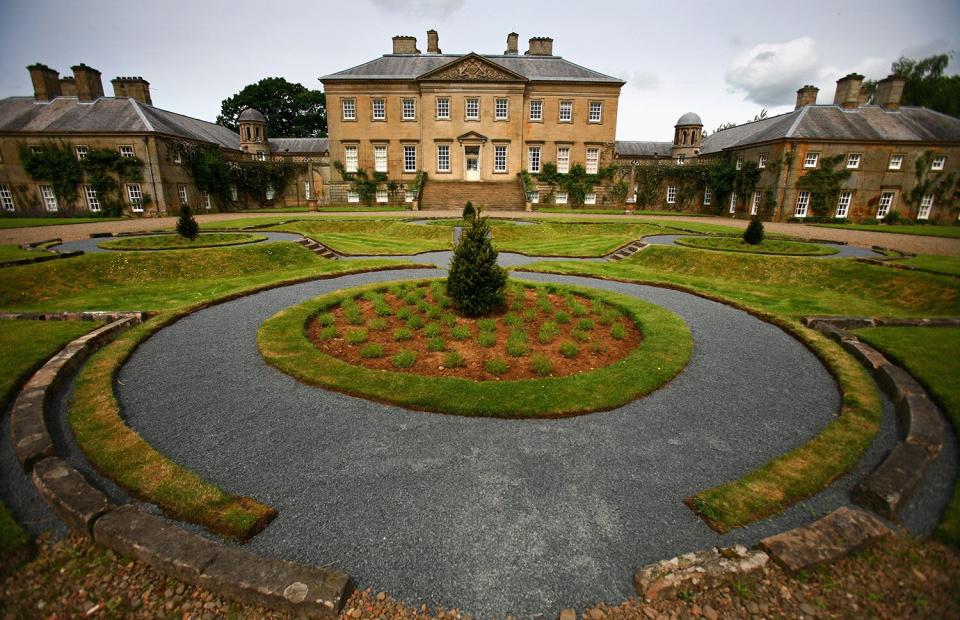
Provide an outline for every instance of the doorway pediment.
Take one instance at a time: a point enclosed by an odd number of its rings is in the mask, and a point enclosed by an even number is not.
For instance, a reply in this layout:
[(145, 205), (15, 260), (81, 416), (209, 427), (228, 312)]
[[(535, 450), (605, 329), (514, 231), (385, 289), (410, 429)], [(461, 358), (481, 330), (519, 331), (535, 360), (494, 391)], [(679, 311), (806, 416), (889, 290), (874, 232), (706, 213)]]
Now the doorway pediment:
[(457, 137), (457, 141), (461, 144), (484, 144), (488, 139), (487, 137), (474, 131), (470, 131)]

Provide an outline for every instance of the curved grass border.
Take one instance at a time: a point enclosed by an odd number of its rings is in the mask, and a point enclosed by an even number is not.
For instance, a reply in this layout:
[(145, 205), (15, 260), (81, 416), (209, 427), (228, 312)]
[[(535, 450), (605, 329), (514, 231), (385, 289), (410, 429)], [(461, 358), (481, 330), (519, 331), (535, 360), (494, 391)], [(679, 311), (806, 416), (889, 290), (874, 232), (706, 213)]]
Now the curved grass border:
[[(375, 370), (353, 365), (321, 352), (306, 336), (305, 327), (310, 318), (346, 299), (370, 290), (386, 290), (390, 283), (354, 288), (321, 296), (280, 312), (264, 322), (259, 331), (257, 341), (261, 354), (269, 364), (305, 383), (412, 409), (469, 416), (524, 418), (562, 417), (613, 409), (657, 389), (672, 379), (686, 366), (692, 352), (692, 339), (686, 323), (678, 316), (656, 305), (626, 296), (587, 288), (520, 281), (526, 287), (569, 292), (619, 306), (641, 327), (644, 337), (639, 346), (620, 361), (597, 370), (561, 377), (507, 381), (478, 381), (448, 377), (430, 377), (409, 373)], [(412, 281), (419, 284), (431, 280)]]
[(841, 407), (836, 417), (818, 434), (803, 444), (751, 471), (740, 478), (699, 492), (685, 499), (685, 503), (715, 531), (722, 533), (779, 513), (800, 501), (814, 495), (852, 469), (872, 442), (879, 429), (884, 410), (876, 386), (866, 369), (836, 343), (817, 331), (734, 300), (676, 284), (644, 280), (633, 280), (547, 270), (540, 273), (586, 277), (672, 289), (691, 294), (744, 311), (783, 330), (811, 351), (826, 367), (841, 389)]
[(134, 235), (109, 240), (98, 244), (98, 248), (116, 251), (150, 251), (173, 250), (186, 250), (243, 245), (261, 242), (268, 238), (264, 235), (245, 233), (227, 233), (212, 232), (208, 233), (201, 233), (198, 239), (211, 235), (224, 236), (230, 236), (232, 239), (206, 243), (183, 243), (179, 245), (172, 245), (152, 247), (136, 247), (128, 245), (135, 239), (172, 238), (181, 238), (177, 235), (150, 235), (146, 236)]
[[(837, 254), (840, 250), (813, 243), (785, 240), (770, 240), (765, 243), (776, 244), (796, 249), (792, 250), (777, 251), (770, 249), (749, 250), (739, 246), (745, 245), (739, 237), (714, 236), (701, 236), (697, 237), (679, 238), (674, 240), (675, 244), (685, 247), (717, 251), (736, 252), (750, 254), (785, 256), (826, 256)], [(711, 243), (730, 247), (710, 247)]]

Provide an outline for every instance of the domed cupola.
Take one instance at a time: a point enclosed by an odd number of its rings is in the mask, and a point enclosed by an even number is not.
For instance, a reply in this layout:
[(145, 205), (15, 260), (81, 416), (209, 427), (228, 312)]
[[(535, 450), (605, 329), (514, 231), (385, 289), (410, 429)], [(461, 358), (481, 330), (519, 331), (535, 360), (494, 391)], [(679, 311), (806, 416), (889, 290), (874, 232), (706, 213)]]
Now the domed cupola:
[(672, 151), (672, 155), (681, 163), (686, 159), (692, 158), (698, 156), (700, 151), (703, 125), (702, 121), (698, 114), (693, 112), (689, 112), (684, 114), (680, 117), (675, 125), (675, 132)]
[(267, 133), (267, 121), (263, 114), (254, 108), (247, 107), (242, 110), (238, 117), (241, 150), (251, 154), (254, 158), (261, 159), (268, 155), (270, 151)]

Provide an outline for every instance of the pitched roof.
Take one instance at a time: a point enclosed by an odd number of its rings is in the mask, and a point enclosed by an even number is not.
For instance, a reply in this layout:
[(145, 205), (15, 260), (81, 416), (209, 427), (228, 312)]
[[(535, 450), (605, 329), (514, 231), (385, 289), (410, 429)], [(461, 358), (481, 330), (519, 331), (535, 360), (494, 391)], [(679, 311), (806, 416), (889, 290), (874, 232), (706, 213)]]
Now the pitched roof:
[[(414, 80), (421, 76), (455, 60), (469, 56), (471, 54), (387, 54), (366, 63), (335, 73), (320, 77), (320, 81), (353, 80)], [(553, 81), (598, 82), (624, 85), (621, 79), (606, 75), (581, 66), (557, 56), (509, 55), (477, 55), (531, 81)]]
[(932, 142), (960, 142), (960, 120), (923, 107), (903, 107), (895, 111), (887, 110), (877, 106), (864, 106), (854, 109), (846, 109), (833, 105), (811, 105), (780, 115), (715, 132), (704, 139), (701, 152), (707, 154), (735, 147), (781, 139), (808, 140), (844, 140), (870, 142), (877, 141)]
[(239, 150), (239, 135), (222, 126), (157, 108), (126, 97), (103, 97), (90, 102), (81, 102), (75, 97), (59, 97), (50, 101), (38, 102), (31, 97), (10, 97), (0, 100), (0, 132), (47, 133), (51, 134), (92, 133), (114, 134), (119, 133), (162, 133), (213, 144), (230, 149)]
[(639, 141), (615, 141), (615, 148), (616, 155), (628, 157), (670, 157), (673, 145), (673, 142)]
[(269, 146), (272, 153), (280, 153), (284, 152), (295, 153), (303, 153), (320, 154), (329, 152), (329, 142), (328, 138), (268, 138)]

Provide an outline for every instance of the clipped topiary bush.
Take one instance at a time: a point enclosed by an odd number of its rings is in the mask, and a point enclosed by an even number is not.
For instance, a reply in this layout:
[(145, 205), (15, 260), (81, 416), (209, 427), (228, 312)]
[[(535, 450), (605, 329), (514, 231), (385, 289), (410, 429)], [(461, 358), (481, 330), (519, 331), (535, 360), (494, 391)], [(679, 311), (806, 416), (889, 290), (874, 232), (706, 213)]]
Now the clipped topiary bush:
[(177, 233), (182, 237), (192, 240), (196, 239), (199, 233), (199, 226), (193, 217), (190, 208), (186, 205), (182, 205), (176, 227)]
[(744, 233), (743, 238), (744, 242), (751, 245), (758, 245), (762, 243), (764, 238), (764, 227), (762, 221), (756, 218), (751, 220), (751, 221)]
[(468, 201), (465, 206), (462, 213), (462, 218), (465, 220), (469, 220), (473, 219), (476, 215), (476, 211), (473, 207), (472, 202)]
[(455, 249), (448, 276), (446, 290), (456, 309), (463, 315), (474, 317), (488, 314), (504, 303), (504, 291), (507, 281), (507, 272), (497, 264), (497, 254), (490, 239), (490, 229), (486, 219), (477, 214), (464, 229), (463, 234)]

